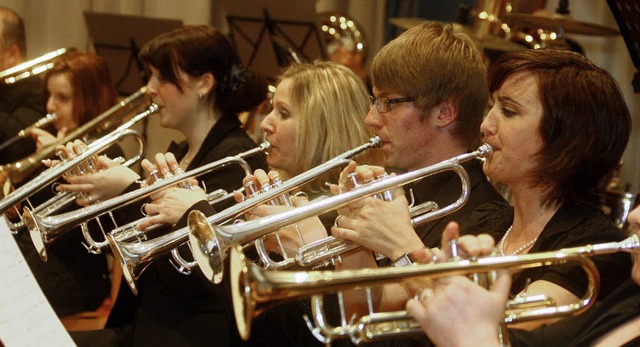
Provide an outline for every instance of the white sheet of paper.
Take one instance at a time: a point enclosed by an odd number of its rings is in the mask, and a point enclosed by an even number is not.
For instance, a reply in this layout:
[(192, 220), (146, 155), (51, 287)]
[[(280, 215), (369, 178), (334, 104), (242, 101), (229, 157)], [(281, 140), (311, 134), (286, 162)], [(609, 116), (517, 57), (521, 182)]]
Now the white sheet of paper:
[(4, 218), (0, 215), (0, 341), (5, 347), (21, 346), (59, 346), (63, 347), (75, 345), (52, 309), (32, 274)]

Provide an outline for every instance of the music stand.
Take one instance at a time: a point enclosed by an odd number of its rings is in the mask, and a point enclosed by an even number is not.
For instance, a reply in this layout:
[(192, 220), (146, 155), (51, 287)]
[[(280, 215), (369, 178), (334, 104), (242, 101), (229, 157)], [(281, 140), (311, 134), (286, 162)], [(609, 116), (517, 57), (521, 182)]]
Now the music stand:
[(167, 32), (182, 26), (182, 21), (174, 19), (161, 19), (138, 16), (88, 12), (84, 12), (85, 22), (96, 53), (104, 58), (108, 65), (119, 93), (123, 95), (129, 95), (133, 93), (146, 83), (145, 68), (138, 60), (138, 50), (148, 41), (162, 33)]
[(244, 64), (254, 69), (267, 77), (274, 78), (280, 74), (281, 68), (296, 60), (305, 61), (312, 61), (316, 59), (326, 60), (326, 51), (325, 44), (319, 29), (318, 15), (315, 9), (315, 0), (300, 0), (296, 1), (280, 0), (223, 0), (223, 4), (227, 17), (230, 38), (237, 50)]
[[(606, 0), (618, 25), (620, 33), (623, 37), (633, 63), (637, 70), (640, 70), (640, 27), (638, 27), (638, 23), (640, 23), (640, 10), (637, 6), (637, 0)], [(640, 72), (636, 72), (633, 77), (632, 84), (635, 94), (640, 93)]]

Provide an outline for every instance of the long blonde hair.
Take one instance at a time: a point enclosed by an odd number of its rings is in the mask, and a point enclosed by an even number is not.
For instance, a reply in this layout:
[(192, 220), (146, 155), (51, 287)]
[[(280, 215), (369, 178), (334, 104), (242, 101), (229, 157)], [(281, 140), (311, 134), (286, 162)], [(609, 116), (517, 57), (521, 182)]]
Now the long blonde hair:
[[(289, 174), (297, 175), (319, 165), (336, 156), (364, 143), (374, 135), (373, 131), (365, 125), (364, 118), (370, 109), (369, 94), (365, 85), (350, 69), (332, 62), (316, 62), (312, 63), (294, 64), (287, 68), (280, 77), (280, 80), (289, 79), (291, 102), (299, 115), (297, 125), (295, 152), (296, 165), (295, 171)], [(340, 170), (335, 170), (321, 176), (304, 189), (311, 191), (324, 191), (324, 182), (337, 182)], [(356, 158), (359, 163), (382, 165), (382, 154), (377, 150), (367, 150)]]

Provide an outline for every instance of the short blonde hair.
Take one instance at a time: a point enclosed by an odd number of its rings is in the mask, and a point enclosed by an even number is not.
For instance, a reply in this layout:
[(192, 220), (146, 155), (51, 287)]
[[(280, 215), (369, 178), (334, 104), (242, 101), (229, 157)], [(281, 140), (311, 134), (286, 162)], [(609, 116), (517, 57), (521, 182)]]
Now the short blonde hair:
[(478, 146), (480, 138), (480, 125), (489, 99), (485, 67), (480, 53), (468, 35), (454, 32), (452, 24), (426, 23), (410, 29), (388, 43), (376, 54), (371, 67), (371, 73), (374, 86), (395, 91), (416, 99), (415, 104), (426, 111), (448, 99), (459, 109), (453, 133), (469, 150)]
[[(350, 69), (332, 62), (313, 62), (315, 63), (292, 64), (280, 76), (281, 81), (286, 79), (290, 81), (291, 104), (298, 112), (296, 139), (296, 166), (293, 175), (297, 175), (321, 164), (336, 156), (365, 143), (374, 135), (372, 130), (365, 125), (364, 118), (370, 109), (369, 94), (365, 85)], [(323, 190), (325, 182), (337, 182), (339, 169), (322, 175), (305, 188), (311, 191)], [(382, 157), (378, 150), (367, 150), (355, 159), (359, 162), (381, 166)]]

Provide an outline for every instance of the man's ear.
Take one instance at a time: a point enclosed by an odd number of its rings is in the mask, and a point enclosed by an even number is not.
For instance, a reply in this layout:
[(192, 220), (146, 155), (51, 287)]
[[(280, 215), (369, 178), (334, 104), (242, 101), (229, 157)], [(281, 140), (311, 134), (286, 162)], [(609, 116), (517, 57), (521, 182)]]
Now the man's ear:
[(436, 122), (436, 126), (441, 127), (445, 127), (452, 123), (456, 119), (458, 114), (458, 107), (448, 100), (445, 100), (440, 104), (433, 109), (435, 122)]
[(5, 51), (6, 53), (6, 60), (5, 65), (9, 67), (12, 67), (17, 65), (23, 62), (22, 52), (21, 52), (19, 47), (15, 44), (13, 44)]

